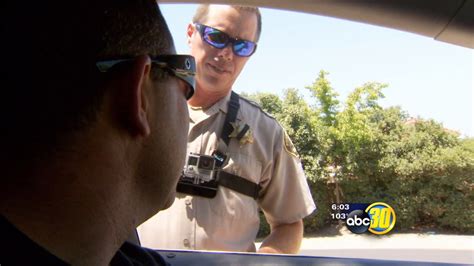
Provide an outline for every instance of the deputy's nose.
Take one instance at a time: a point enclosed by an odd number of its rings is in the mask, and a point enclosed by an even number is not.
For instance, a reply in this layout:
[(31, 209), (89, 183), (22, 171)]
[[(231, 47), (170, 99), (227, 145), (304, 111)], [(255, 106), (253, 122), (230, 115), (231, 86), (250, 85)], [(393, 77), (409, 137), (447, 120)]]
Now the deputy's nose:
[(225, 47), (224, 48), (219, 50), (218, 55), (221, 58), (227, 61), (228, 61), (232, 60), (234, 55), (233, 54), (232, 47), (229, 43), (229, 45)]

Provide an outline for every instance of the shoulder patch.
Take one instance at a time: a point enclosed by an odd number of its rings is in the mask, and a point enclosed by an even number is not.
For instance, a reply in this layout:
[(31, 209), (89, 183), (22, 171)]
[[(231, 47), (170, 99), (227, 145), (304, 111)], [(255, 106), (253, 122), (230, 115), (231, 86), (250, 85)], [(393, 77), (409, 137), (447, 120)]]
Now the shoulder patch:
[(272, 116), (272, 115), (268, 113), (264, 110), (262, 108), (258, 103), (254, 101), (247, 98), (243, 97), (240, 95), (239, 94), (239, 98), (244, 101), (260, 110), (260, 111), (268, 117), (274, 120), (276, 120), (276, 118)]
[(299, 158), (299, 157), (298, 153), (289, 136), (285, 130), (284, 131), (284, 147), (287, 153), (291, 155), (292, 156)]

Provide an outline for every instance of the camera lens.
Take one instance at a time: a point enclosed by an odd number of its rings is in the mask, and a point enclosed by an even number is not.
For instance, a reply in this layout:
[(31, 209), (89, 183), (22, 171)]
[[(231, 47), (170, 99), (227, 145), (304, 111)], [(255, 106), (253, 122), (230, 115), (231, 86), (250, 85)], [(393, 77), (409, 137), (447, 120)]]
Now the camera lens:
[(211, 157), (207, 157), (201, 156), (199, 160), (199, 164), (198, 168), (206, 170), (213, 170), (214, 164), (213, 166), (214, 160), (215, 159)]

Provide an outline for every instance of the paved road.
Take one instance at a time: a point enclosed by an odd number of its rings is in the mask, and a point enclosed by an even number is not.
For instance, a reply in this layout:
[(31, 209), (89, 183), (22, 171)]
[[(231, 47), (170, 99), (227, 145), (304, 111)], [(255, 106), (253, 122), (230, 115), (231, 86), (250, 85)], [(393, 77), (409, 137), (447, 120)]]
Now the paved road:
[(429, 234), (393, 234), (385, 236), (378, 236), (365, 234), (361, 235), (353, 234), (349, 232), (339, 236), (323, 237), (305, 238), (302, 244), (300, 255), (339, 257), (360, 258), (367, 258), (397, 260), (427, 261), (436, 262), (461, 263), (474, 265), (474, 236), (445, 235)]

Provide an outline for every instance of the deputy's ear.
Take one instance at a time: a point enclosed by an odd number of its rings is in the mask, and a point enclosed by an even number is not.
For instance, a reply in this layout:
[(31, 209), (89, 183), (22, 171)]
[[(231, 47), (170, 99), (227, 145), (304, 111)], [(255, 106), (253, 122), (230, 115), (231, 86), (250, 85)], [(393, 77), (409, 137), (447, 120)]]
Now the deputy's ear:
[(191, 40), (192, 36), (196, 29), (194, 24), (193, 23), (189, 23), (187, 29), (186, 33), (187, 35), (187, 41), (189, 48), (191, 45)]
[(151, 84), (151, 61), (149, 56), (144, 55), (142, 56), (138, 56), (124, 72), (119, 82), (123, 84), (117, 84), (116, 99), (116, 111), (115, 113), (119, 115), (118, 120), (132, 136), (148, 136), (150, 133), (150, 126), (148, 118), (148, 112), (150, 112), (149, 92)]

